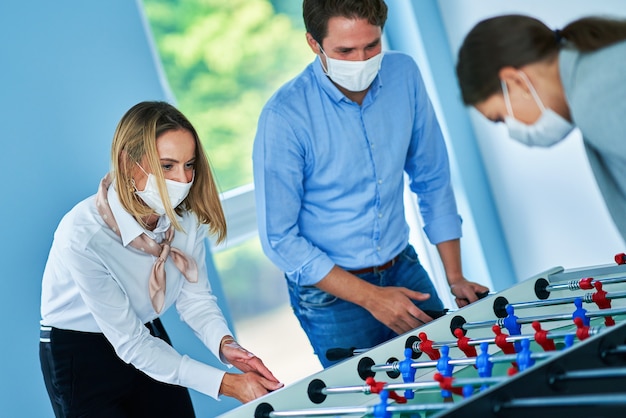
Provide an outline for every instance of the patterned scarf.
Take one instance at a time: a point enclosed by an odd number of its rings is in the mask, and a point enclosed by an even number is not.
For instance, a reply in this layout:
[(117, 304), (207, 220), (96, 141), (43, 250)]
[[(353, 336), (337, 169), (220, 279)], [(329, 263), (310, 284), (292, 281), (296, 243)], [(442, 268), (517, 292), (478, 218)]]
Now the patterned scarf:
[[(130, 246), (148, 254), (157, 257), (152, 267), (149, 282), (149, 293), (152, 305), (156, 312), (160, 313), (164, 305), (165, 297), (166, 281), (165, 262), (169, 256), (176, 266), (181, 272), (188, 282), (195, 283), (198, 281), (198, 272), (197, 265), (194, 259), (175, 247), (171, 247), (171, 243), (174, 237), (175, 230), (170, 226), (166, 232), (164, 240), (159, 244), (154, 239), (150, 238), (147, 234), (143, 233), (130, 242)], [(117, 235), (121, 237), (120, 231), (109, 204), (107, 196), (108, 189), (111, 184), (110, 174), (107, 174), (101, 181), (96, 198), (97, 209), (104, 221)]]

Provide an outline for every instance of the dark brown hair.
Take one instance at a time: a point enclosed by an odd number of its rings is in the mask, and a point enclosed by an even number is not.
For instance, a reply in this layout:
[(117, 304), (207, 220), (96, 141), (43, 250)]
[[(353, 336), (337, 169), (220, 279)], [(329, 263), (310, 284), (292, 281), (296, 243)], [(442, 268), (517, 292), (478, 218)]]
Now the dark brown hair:
[(387, 18), (387, 6), (383, 0), (303, 0), (303, 17), (306, 30), (320, 45), (327, 34), (328, 24), (329, 19), (333, 17), (338, 17), (365, 19), (372, 25), (383, 28)]
[(507, 66), (518, 68), (531, 63), (555, 58), (562, 47), (571, 47), (583, 52), (590, 52), (626, 39), (626, 21), (599, 17), (586, 17), (572, 22), (560, 30), (553, 30), (537, 19), (522, 15), (505, 15), (487, 19), (480, 22), (467, 34), (459, 51), (456, 70), (463, 100), (466, 105), (474, 105), (487, 99), (501, 89), (499, 74), (500, 69)]

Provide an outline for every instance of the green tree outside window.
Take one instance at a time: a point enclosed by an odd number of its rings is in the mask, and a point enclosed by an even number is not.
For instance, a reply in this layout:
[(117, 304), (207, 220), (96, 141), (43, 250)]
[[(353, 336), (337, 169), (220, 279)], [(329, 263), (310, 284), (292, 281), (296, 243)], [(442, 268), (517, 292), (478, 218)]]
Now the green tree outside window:
[[(252, 182), (252, 145), (259, 115), (264, 104), (279, 87), (298, 73), (314, 58), (306, 44), (301, 13), (301, 0), (143, 0), (145, 11), (169, 85), (177, 101), (176, 105), (194, 124), (210, 159), (219, 188), (223, 192)], [(251, 240), (237, 247), (213, 255), (215, 260), (230, 309), (235, 322), (272, 309), (287, 302), (286, 286), (282, 275), (262, 253), (258, 241)]]
[(211, 160), (220, 189), (223, 191), (252, 182), (251, 150), (259, 114), (264, 104), (278, 87), (301, 71), (314, 57), (306, 45), (301, 15), (301, 1), (290, 0), (144, 0), (145, 9), (168, 81), (177, 101), (177, 105), (195, 125)]

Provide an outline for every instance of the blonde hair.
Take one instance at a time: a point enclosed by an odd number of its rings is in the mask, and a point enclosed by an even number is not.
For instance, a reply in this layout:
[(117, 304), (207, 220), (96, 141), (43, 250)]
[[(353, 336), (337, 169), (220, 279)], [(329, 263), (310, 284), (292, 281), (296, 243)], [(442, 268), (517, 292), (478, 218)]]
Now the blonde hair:
[[(118, 124), (114, 136), (111, 150), (112, 172), (116, 189), (123, 207), (144, 226), (142, 219), (154, 213), (152, 209), (145, 205), (136, 194), (132, 176), (133, 171), (145, 156), (150, 172), (155, 176), (166, 213), (176, 230), (182, 230), (175, 214), (181, 215), (184, 210), (194, 212), (200, 223), (209, 225), (209, 232), (218, 236), (216, 242), (222, 242), (226, 236), (226, 222), (215, 181), (207, 157), (194, 127), (180, 111), (168, 103), (159, 101), (145, 101), (137, 104), (127, 111)], [(175, 210), (171, 206), (156, 146), (156, 140), (165, 132), (182, 129), (191, 133), (195, 141), (195, 172), (194, 181), (188, 196)]]

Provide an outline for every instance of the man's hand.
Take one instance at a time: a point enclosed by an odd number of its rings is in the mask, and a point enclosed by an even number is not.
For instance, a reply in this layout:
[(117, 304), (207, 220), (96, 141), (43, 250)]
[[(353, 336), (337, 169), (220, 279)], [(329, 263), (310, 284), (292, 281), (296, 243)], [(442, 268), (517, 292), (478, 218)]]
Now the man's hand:
[(488, 293), (489, 289), (482, 285), (464, 279), (450, 284), (451, 293), (455, 296), (456, 305), (460, 308), (465, 306), (478, 300), (480, 295), (484, 295)]
[(429, 299), (430, 295), (426, 293), (422, 293), (401, 287), (376, 287), (375, 294), (364, 306), (375, 318), (398, 334), (402, 334), (410, 331), (434, 319), (415, 306), (414, 301), (423, 301)]
[(459, 308), (463, 307), (478, 300), (480, 295), (484, 297), (489, 291), (488, 287), (469, 281), (464, 277), (462, 269), (460, 243), (460, 239), (455, 239), (448, 241), (441, 242), (436, 246), (440, 255), (451, 291), (455, 298), (456, 303)]
[(398, 334), (408, 332), (425, 323), (432, 321), (431, 317), (415, 306), (414, 301), (422, 301), (431, 298), (429, 294), (417, 292), (403, 287), (382, 287), (369, 283), (339, 267), (335, 266), (327, 276), (315, 285), (320, 289), (362, 307), (371, 313), (375, 318)]

